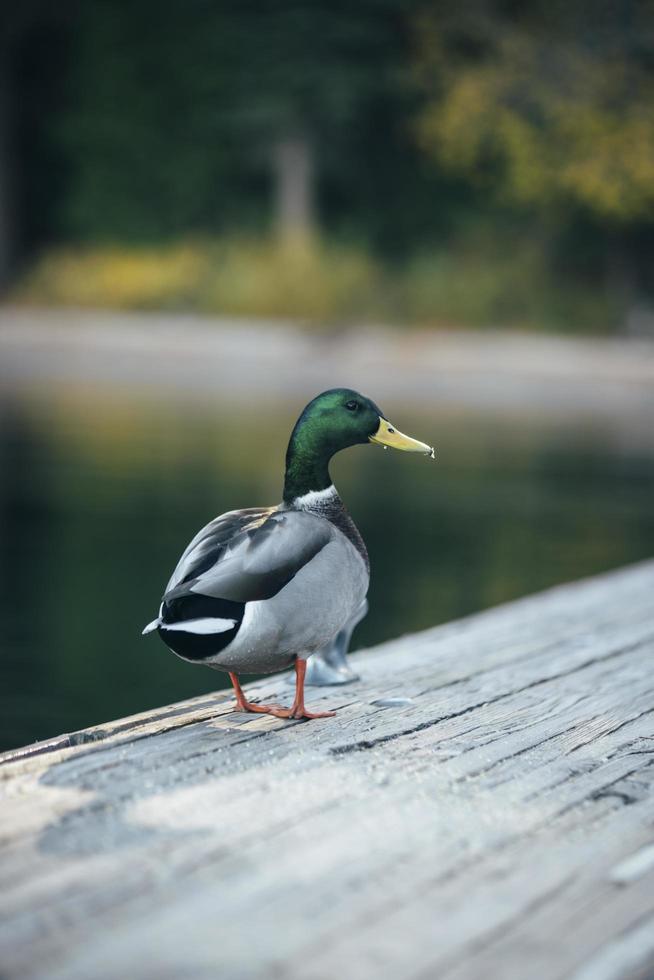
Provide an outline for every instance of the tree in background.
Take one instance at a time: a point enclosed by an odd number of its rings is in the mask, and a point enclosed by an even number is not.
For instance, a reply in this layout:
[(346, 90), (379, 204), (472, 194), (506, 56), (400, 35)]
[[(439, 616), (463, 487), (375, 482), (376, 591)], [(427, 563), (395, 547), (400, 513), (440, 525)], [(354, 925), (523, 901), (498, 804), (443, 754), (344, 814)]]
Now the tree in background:
[(0, 20), (0, 291), (8, 286), (25, 257), (57, 235), (53, 204), (63, 193), (61, 155), (52, 137), (51, 121), (61, 109), (61, 84), (67, 72), (67, 58), (72, 24), (75, 18), (76, 4), (55, 5), (43, 0), (24, 0), (18, 5), (3, 4)]
[(427, 98), (419, 113), (417, 128), (420, 145), (439, 165), (486, 189), (508, 208), (528, 208), (547, 222), (570, 226), (577, 211), (582, 220), (593, 222), (606, 242), (610, 276), (634, 292), (637, 270), (634, 253), (642, 247), (642, 232), (654, 226), (654, 5), (648, 0), (612, 0), (590, 5), (582, 0), (563, 2), (496, 3), (491, 0), (475, 0), (458, 7), (437, 0), (427, 5), (416, 20), (416, 77)]
[[(245, 227), (260, 220), (270, 188), (273, 192), (275, 223), (284, 235), (310, 236), (314, 225), (315, 176), (329, 171), (336, 155), (373, 103), (390, 91), (401, 46), (398, 42), (399, 12), (404, 5), (396, 0), (367, 0), (352, 5), (318, 0), (309, 4), (191, 0), (181, 5), (175, 0), (88, 0), (80, 7), (74, 41), (66, 107), (54, 127), (72, 164), (68, 192), (62, 203), (62, 220), (72, 233), (85, 237), (152, 238), (196, 230), (213, 231), (233, 225)], [(343, 152), (339, 168), (347, 173), (348, 153)]]
[(457, 8), (437, 0), (417, 20), (418, 74), (428, 98), (420, 113), (420, 144), (444, 166), (486, 183), (515, 202), (545, 207), (558, 202), (578, 204), (608, 221), (631, 221), (654, 217), (654, 4), (638, 0), (589, 4), (584, 2), (503, 4), (475, 0)]

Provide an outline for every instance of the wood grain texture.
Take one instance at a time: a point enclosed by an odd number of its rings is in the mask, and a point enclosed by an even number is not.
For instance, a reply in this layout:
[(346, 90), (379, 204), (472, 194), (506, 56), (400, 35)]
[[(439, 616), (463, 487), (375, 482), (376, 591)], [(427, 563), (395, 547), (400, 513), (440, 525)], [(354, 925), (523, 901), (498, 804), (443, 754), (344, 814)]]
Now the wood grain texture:
[[(236, 714), (224, 691), (0, 756), (0, 975), (3, 979), (98, 980), (113, 978), (266, 978), (314, 980), (353, 977), (538, 980), (621, 980), (654, 975), (654, 561), (551, 591), (358, 654), (360, 681), (343, 689), (310, 690), (309, 703), (340, 710), (336, 719), (305, 723)], [(249, 687), (250, 697), (288, 701), (291, 691), (279, 676)], [(371, 703), (398, 698), (391, 708)]]

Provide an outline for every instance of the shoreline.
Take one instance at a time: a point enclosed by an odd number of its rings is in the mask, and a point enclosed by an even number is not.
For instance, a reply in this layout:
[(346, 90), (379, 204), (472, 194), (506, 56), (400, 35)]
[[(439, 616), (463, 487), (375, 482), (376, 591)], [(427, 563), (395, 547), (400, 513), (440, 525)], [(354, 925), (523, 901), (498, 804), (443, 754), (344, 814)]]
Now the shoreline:
[(167, 313), (31, 309), (0, 306), (0, 384), (6, 392), (37, 384), (45, 386), (74, 385), (129, 388), (144, 394), (195, 400), (221, 400), (247, 392), (248, 399), (257, 403), (307, 396), (334, 385), (348, 385), (418, 409), (540, 417), (561, 422), (571, 419), (599, 424), (654, 428), (654, 342), (640, 339), (572, 338), (501, 331), (403, 331), (377, 326), (363, 326), (331, 334), (307, 332), (292, 322), (210, 317)]

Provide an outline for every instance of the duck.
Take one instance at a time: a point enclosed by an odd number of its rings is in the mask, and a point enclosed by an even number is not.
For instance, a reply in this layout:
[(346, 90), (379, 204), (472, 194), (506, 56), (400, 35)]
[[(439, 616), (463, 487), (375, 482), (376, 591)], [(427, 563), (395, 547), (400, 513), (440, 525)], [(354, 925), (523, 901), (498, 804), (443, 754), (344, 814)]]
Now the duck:
[[(286, 454), (282, 501), (272, 506), (231, 510), (217, 517), (199, 531), (184, 550), (166, 586), (157, 617), (144, 628), (143, 636), (156, 632), (165, 645), (182, 660), (220, 670), (229, 674), (236, 698), (236, 710), (268, 714), (285, 719), (314, 719), (334, 716), (334, 711), (309, 711), (305, 704), (305, 683), (308, 659), (348, 633), (365, 608), (371, 569), (366, 546), (331, 479), (328, 468), (333, 455), (352, 446), (371, 444), (434, 458), (434, 448), (397, 430), (372, 400), (350, 388), (333, 388), (319, 394), (305, 406), (292, 430)], [(291, 707), (248, 701), (241, 685), (241, 675), (274, 673), (291, 667), (295, 669), (295, 694)]]

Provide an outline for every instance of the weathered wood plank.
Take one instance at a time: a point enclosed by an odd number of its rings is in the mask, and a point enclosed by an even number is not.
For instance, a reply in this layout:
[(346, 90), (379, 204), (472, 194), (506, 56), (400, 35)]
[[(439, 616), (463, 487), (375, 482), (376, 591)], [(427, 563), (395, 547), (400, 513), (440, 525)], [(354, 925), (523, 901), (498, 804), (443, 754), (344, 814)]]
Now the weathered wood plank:
[[(341, 709), (337, 719), (305, 724), (234, 714), (228, 694), (199, 698), (0, 757), (0, 975), (14, 978), (205, 977), (329, 978), (336, 974), (474, 980), (479, 977), (596, 980), (646, 975), (654, 966), (654, 820), (654, 567), (654, 562), (567, 586), (362, 653), (358, 665), (363, 679), (351, 687), (312, 692), (311, 700)], [(290, 694), (282, 677), (253, 686), (257, 697), (283, 699)], [(394, 696), (405, 700), (390, 709), (373, 702)]]

